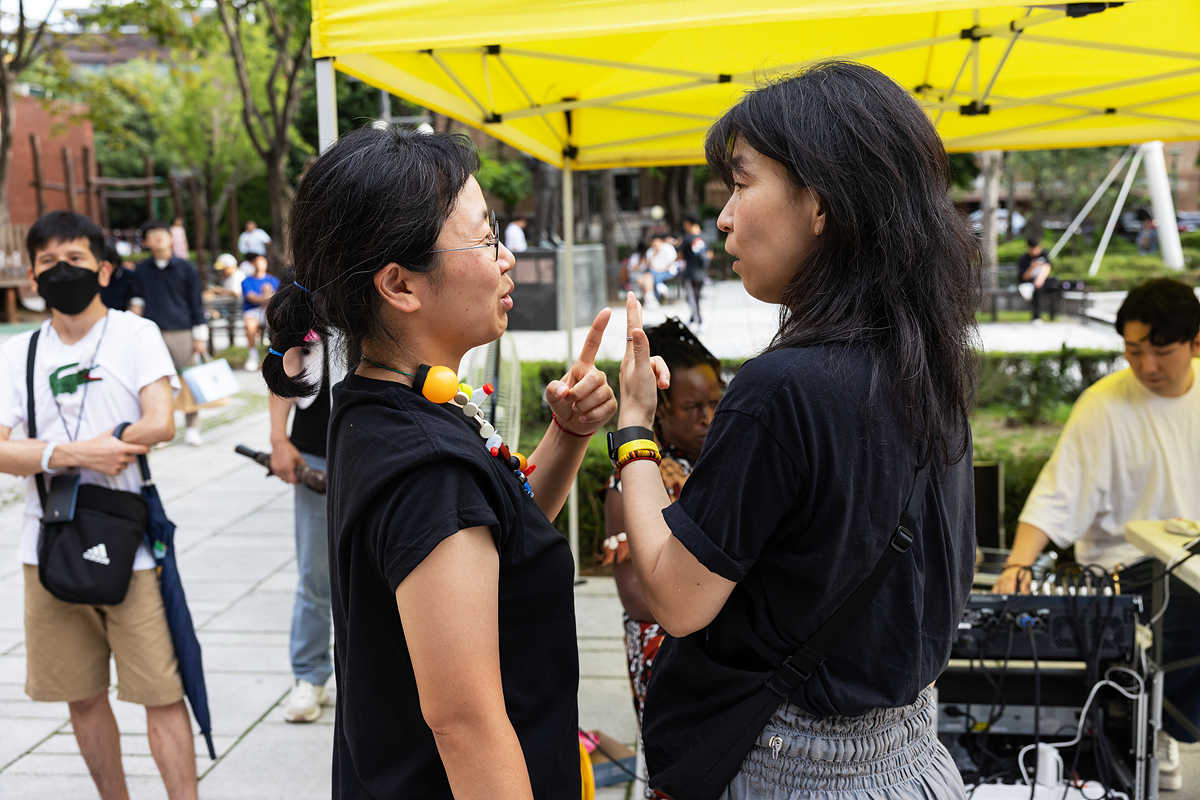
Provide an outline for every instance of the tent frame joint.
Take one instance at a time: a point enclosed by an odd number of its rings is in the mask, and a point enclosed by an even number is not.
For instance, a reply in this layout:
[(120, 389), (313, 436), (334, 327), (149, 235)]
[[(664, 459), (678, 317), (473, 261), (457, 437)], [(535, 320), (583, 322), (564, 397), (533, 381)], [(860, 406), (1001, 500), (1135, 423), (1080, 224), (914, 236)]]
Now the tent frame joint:
[(989, 37), (993, 34), (984, 31), (979, 25), (974, 25), (968, 28), (964, 28), (960, 30), (960, 39), (969, 40), (976, 42)]
[(1065, 13), (1068, 18), (1079, 18), (1095, 14), (1101, 13), (1111, 8), (1123, 6), (1125, 2), (1071, 2), (1066, 4)]
[(579, 154), (579, 148), (573, 145), (563, 146), (562, 154), (565, 159), (576, 160)]
[(501, 44), (493, 44), (485, 46), (485, 53), (488, 55), (492, 55), (496, 56), (501, 54), (502, 48)]
[(503, 115), (499, 113), (493, 112), (483, 119), (484, 124), (499, 124), (503, 122)]
[(959, 106), (959, 112), (961, 116), (982, 116), (990, 114), (992, 108), (990, 104), (982, 104), (973, 99), (970, 103)]

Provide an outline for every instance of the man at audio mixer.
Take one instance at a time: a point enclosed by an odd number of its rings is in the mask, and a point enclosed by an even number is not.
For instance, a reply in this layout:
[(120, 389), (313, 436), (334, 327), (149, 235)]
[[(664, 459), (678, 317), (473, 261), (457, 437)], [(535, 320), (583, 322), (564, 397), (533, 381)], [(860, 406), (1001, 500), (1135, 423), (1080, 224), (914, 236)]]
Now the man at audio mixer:
[[(1085, 391), (1076, 402), (1053, 454), (1044, 467), (1022, 510), (1012, 551), (994, 589), (998, 594), (1030, 591), (1030, 565), (1051, 541), (1061, 549), (1074, 545), (1077, 562), (1119, 573), (1122, 589), (1143, 593), (1149, 610), (1152, 578), (1152, 560), (1124, 538), (1124, 526), (1130, 520), (1179, 518), (1200, 520), (1200, 493), (1195, 490), (1200, 469), (1200, 388), (1195, 387), (1200, 353), (1200, 304), (1191, 286), (1166, 278), (1148, 281), (1129, 292), (1116, 317), (1116, 331), (1122, 336), (1128, 368), (1104, 377)], [(1182, 784), (1177, 740), (1195, 742), (1200, 721), (1200, 665), (1165, 673), (1163, 729), (1159, 736), (1160, 789), (1180, 789)], [(1163, 625), (1163, 659), (1165, 664), (1200, 655), (1200, 594), (1172, 574)], [(1185, 720), (1169, 713), (1173, 706)]]

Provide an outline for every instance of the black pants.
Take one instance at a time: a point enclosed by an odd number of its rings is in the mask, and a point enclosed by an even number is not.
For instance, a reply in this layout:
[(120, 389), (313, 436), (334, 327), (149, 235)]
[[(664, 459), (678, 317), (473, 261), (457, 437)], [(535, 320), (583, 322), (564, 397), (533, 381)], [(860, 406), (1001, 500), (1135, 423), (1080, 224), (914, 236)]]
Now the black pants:
[[(1164, 665), (1181, 660), (1200, 656), (1200, 594), (1173, 575), (1169, 579), (1169, 602), (1162, 620), (1163, 658)], [(1164, 698), (1169, 701), (1196, 726), (1200, 727), (1200, 665), (1169, 672), (1164, 675)], [(1149, 586), (1153, 576), (1153, 563), (1144, 561), (1121, 571), (1122, 586), (1141, 595), (1144, 602), (1143, 623), (1152, 617), (1153, 595), (1161, 595), (1161, 581)], [(1174, 738), (1182, 742), (1192, 742), (1197, 740), (1175, 720), (1173, 716), (1164, 711), (1162, 718), (1163, 728)]]
[(1053, 320), (1058, 313), (1062, 294), (1061, 282), (1054, 278), (1048, 278), (1040, 289), (1035, 289), (1032, 298), (1032, 319), (1039, 319), (1041, 315), (1041, 309), (1043, 297), (1048, 300), (1048, 318)]

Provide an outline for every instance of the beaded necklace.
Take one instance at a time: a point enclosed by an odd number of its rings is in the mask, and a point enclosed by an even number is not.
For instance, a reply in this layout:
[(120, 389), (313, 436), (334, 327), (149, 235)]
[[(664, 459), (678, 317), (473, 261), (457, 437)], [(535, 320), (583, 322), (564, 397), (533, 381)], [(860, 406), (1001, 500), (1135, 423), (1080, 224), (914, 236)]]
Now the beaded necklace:
[[(459, 381), (456, 373), (448, 367), (420, 365), (415, 374), (402, 371), (363, 356), (360, 361), (370, 366), (410, 378), (413, 382), (412, 388), (434, 404), (454, 406), (468, 419), (476, 423), (485, 448), (509, 468), (520, 483), (525, 494), (532, 499), (533, 491), (527, 477), (536, 469), (521, 453), (510, 450), (494, 427), (487, 419), (480, 408), (480, 404), (471, 400), (475, 390), (467, 384)], [(480, 388), (486, 397), (492, 395), (495, 389), (486, 383)]]

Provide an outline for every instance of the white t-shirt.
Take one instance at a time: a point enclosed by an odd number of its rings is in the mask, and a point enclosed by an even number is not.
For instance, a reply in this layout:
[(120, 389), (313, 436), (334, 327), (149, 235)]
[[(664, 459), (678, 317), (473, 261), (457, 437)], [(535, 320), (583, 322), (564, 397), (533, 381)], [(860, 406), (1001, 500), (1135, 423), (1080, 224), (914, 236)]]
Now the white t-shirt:
[(515, 222), (511, 222), (505, 227), (504, 239), (505, 247), (514, 253), (524, 251), (528, 249), (525, 233), (523, 228)]
[(260, 228), (256, 228), (252, 231), (245, 231), (239, 235), (237, 244), (239, 252), (246, 254), (260, 254), (265, 255), (267, 245), (271, 242), (271, 238), (267, 232)]
[(1129, 566), (1147, 555), (1124, 539), (1124, 526), (1128, 521), (1177, 517), (1200, 519), (1200, 384), (1200, 359), (1193, 359), (1194, 383), (1185, 395), (1175, 398), (1160, 397), (1145, 388), (1128, 368), (1101, 379), (1079, 396), (1050, 461), (1045, 464), (1019, 518), (1043, 530), (1055, 544), (1063, 548), (1075, 543), (1077, 560), (1082, 564), (1095, 563), (1111, 570), (1118, 562)]
[(222, 281), (222, 287), (228, 291), (235, 292), (237, 297), (242, 297), (242, 282), (245, 276), (239, 271), (235, 271)]
[(650, 269), (656, 272), (670, 272), (674, 271), (675, 263), (678, 259), (677, 252), (673, 245), (663, 242), (660, 247), (656, 249), (652, 247), (647, 251), (646, 258), (649, 264)]
[[(175, 376), (175, 368), (157, 325), (147, 319), (128, 312), (109, 310), (106, 317), (99, 319), (82, 339), (71, 345), (63, 343), (49, 321), (44, 322), (39, 336), (34, 375), (37, 439), (57, 443), (93, 438), (112, 429), (121, 421), (135, 422), (142, 417), (138, 391), (160, 378)], [(0, 424), (11, 429), (24, 426), (27, 413), (25, 376), (28, 347), (32, 331), (9, 339), (0, 349)], [(38, 536), (42, 511), (34, 476), (26, 479), (26, 500), (19, 555), (23, 563), (36, 565)], [(140, 493), (140, 476), (136, 462), (114, 477), (81, 468), (81, 482)], [(154, 568), (153, 558), (143, 542), (132, 565), (135, 570)], [(92, 366), (87, 375), (91, 381), (70, 380), (82, 367)], [(55, 374), (59, 393), (54, 395), (50, 375)]]

